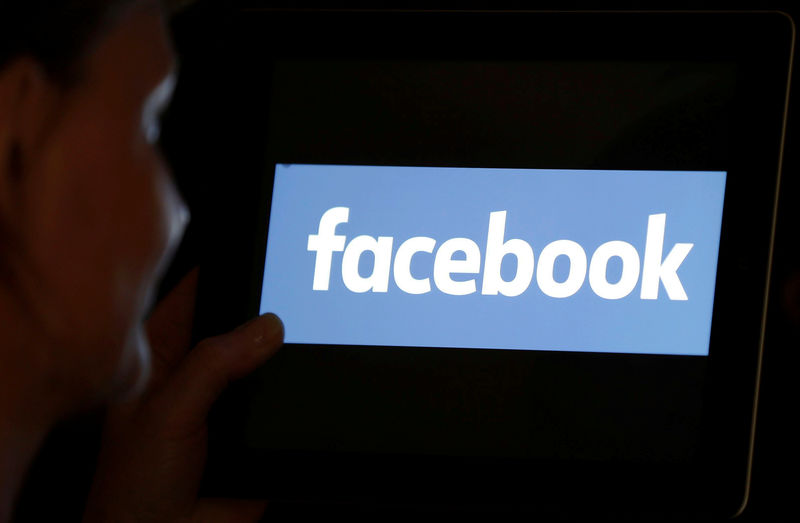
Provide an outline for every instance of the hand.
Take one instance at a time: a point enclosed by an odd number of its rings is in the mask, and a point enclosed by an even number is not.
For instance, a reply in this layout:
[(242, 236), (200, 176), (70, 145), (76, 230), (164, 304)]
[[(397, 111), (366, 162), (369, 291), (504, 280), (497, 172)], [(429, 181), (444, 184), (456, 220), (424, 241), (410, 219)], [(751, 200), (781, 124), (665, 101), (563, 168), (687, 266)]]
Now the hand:
[(197, 270), (191, 273), (158, 305), (147, 324), (153, 357), (152, 376), (144, 394), (137, 398), (111, 408), (108, 413), (99, 460), (84, 519), (85, 523), (106, 522), (155, 522), (170, 521), (249, 522), (258, 520), (266, 507), (265, 501), (210, 499), (197, 499), (197, 493), (206, 457), (207, 433), (206, 419), (209, 408), (230, 381), (245, 376), (275, 353), (282, 344), (283, 330), (280, 319), (270, 314), (259, 317), (227, 334), (205, 340), (189, 351), (197, 278)]

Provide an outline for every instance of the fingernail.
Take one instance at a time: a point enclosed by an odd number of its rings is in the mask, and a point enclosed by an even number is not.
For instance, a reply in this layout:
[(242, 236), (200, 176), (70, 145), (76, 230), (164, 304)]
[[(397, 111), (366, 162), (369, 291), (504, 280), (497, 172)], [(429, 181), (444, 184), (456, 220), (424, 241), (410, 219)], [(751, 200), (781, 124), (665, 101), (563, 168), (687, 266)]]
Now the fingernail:
[(272, 346), (276, 343), (283, 343), (284, 329), (283, 324), (279, 317), (272, 313), (267, 313), (257, 318), (260, 328), (254, 338), (254, 343), (261, 345), (263, 344)]

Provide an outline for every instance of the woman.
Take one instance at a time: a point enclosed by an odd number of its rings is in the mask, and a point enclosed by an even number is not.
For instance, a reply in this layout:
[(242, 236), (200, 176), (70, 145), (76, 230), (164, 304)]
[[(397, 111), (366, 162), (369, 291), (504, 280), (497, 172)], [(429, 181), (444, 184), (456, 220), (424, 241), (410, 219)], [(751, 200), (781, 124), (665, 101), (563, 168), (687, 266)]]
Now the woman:
[(182, 233), (188, 217), (157, 148), (159, 112), (168, 104), (175, 81), (175, 64), (160, 8), (156, 0), (0, 0), (0, 335), (0, 523), (9, 519), (22, 476), (47, 432), (58, 420), (99, 403), (116, 401), (108, 416), (100, 462), (86, 513), (86, 521), (244, 521), (257, 519), (265, 506), (259, 502), (196, 499), (205, 453), (205, 419), (209, 407), (228, 381), (249, 372), (275, 352), (282, 342), (282, 326), (274, 315), (263, 316), (228, 334), (202, 342), (195, 350), (188, 351), (195, 276), (189, 276), (152, 314), (145, 329), (144, 318), (158, 277)]

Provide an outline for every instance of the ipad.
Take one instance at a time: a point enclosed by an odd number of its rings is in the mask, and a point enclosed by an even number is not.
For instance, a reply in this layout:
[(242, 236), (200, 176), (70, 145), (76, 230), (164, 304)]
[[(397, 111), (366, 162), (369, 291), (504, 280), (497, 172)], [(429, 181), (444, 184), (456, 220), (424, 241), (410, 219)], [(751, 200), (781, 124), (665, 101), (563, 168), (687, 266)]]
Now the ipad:
[(302, 12), (250, 10), (233, 18), (219, 39), (217, 79), (208, 82), (210, 120), (216, 125), (208, 165), (219, 166), (210, 253), (201, 270), (198, 336), (219, 333), (263, 312), (275, 312), (285, 321), (286, 345), (275, 358), (224, 394), (212, 415), (206, 489), (216, 495), (265, 496), (272, 499), (459, 506), (489, 505), (563, 516), (733, 516), (746, 505), (762, 341), (794, 28), (788, 16), (777, 13)]

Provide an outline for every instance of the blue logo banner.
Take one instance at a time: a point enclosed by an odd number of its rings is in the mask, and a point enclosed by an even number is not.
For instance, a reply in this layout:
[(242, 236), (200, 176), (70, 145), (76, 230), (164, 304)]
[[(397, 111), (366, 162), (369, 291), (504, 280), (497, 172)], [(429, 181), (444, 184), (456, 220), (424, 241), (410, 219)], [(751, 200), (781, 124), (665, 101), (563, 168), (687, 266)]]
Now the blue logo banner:
[(726, 172), (573, 170), (407, 167), (280, 164), (276, 166), (260, 312), (276, 312), (284, 321), (287, 343), (538, 350), (687, 355), (707, 355), (709, 343)]

